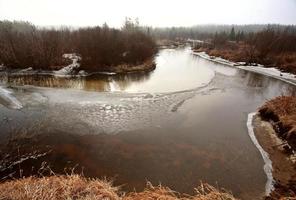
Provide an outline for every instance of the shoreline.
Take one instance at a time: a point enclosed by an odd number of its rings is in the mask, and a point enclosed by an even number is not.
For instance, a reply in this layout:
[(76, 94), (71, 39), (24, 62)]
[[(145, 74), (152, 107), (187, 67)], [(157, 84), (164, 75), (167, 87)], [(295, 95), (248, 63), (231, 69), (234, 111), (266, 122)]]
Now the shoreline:
[[(50, 76), (58, 78), (83, 78), (95, 75), (102, 75), (111, 76), (123, 74), (144, 73), (148, 73), (156, 69), (156, 65), (153, 59), (148, 59), (143, 63), (139, 65), (121, 65), (113, 67), (109, 67), (114, 70), (109, 72), (110, 71), (86, 72), (81, 73), (82, 69), (77, 73), (73, 74), (74, 69), (79, 69), (80, 66), (78, 62), (80, 58), (74, 57), (71, 64), (57, 71), (35, 70), (31, 68), (23, 69), (18, 69), (14, 70), (10, 69), (6, 69), (2, 66), (0, 69), (0, 75), (6, 78), (16, 76), (35, 76), (33, 75), (42, 76)], [(23, 108), (22, 104), (13, 94), (13, 92), (4, 85), (0, 84), (0, 103), (7, 106), (7, 107), (12, 109), (19, 110)], [(65, 56), (71, 57), (73, 54), (68, 54)]]
[[(256, 147), (259, 151), (265, 163), (263, 168), (267, 176), (266, 189), (265, 193), (267, 199), (275, 200), (284, 197), (282, 195), (289, 196), (289, 190), (294, 187), (296, 180), (295, 160), (292, 160), (293, 155), (289, 157), (285, 152), (285, 150), (282, 144), (286, 142), (278, 136), (271, 123), (266, 121), (262, 120), (258, 112), (248, 113), (247, 127), (250, 138)], [(293, 74), (281, 72), (279, 69), (273, 68), (267, 68), (262, 65), (254, 66), (245, 66), (241, 63), (232, 62), (219, 57), (210, 56), (204, 52), (193, 52), (193, 54), (201, 57), (207, 60), (228, 66), (260, 74), (280, 80), (292, 85), (296, 86), (296, 76)]]
[(208, 55), (206, 52), (194, 52), (194, 50), (192, 54), (213, 62), (225, 65), (231, 67), (248, 71), (263, 75), (277, 79), (296, 86), (296, 75), (289, 73), (285, 72), (281, 72), (279, 69), (275, 68), (269, 68), (265, 67), (262, 65), (258, 64), (257, 66), (245, 65), (244, 64), (246, 63), (242, 62), (234, 62), (218, 57)]
[(65, 73), (60, 73), (58, 72), (62, 70), (69, 67), (70, 66), (66, 66), (57, 71), (53, 70), (33, 70), (32, 68), (22, 69), (4, 69), (0, 70), (0, 76), (6, 75), (11, 76), (30, 76), (37, 75), (44, 76), (65, 77), (78, 77), (76, 78), (82, 77), (86, 77), (98, 74), (101, 75), (108, 75), (110, 76), (120, 74), (141, 73), (148, 73), (154, 70), (155, 70), (156, 66), (154, 59), (148, 59), (141, 64), (135, 65), (124, 64), (116, 66), (112, 66), (108, 67), (112, 70), (100, 71), (89, 71), (89, 72), (82, 70), (80, 70), (76, 72), (70, 70), (69, 72)]
[(257, 116), (255, 115), (258, 115), (254, 112), (255, 113), (249, 113), (247, 123), (248, 133), (250, 137), (250, 138), (256, 147), (259, 151), (265, 163), (263, 168), (265, 173), (267, 177), (267, 179), (265, 187), (265, 195), (267, 196), (271, 194), (271, 193), (274, 189), (274, 185), (273, 168), (272, 162), (270, 158), (269, 153), (265, 151), (263, 147), (261, 146), (259, 140), (258, 142), (258, 137), (255, 130), (256, 127), (255, 127), (253, 122), (256, 120)]
[(272, 162), (272, 173), (274, 184), (274, 188), (268, 196), (272, 199), (277, 199), (283, 195), (285, 195), (285, 191), (289, 189), (289, 184), (291, 181), (295, 181), (296, 175), (295, 165), (291, 159), (285, 154), (283, 146), (284, 141), (278, 137), (273, 127), (269, 122), (262, 120), (257, 112), (252, 120), (254, 133), (259, 143), (269, 156)]

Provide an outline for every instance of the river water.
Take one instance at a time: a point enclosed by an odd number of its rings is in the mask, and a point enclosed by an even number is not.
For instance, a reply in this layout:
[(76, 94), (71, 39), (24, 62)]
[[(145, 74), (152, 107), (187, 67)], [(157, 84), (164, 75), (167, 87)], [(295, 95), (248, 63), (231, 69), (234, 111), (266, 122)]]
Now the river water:
[[(97, 75), (81, 78), (66, 78), (46, 76), (15, 76), (1, 75), (1, 85), (13, 95), (24, 107), (19, 110), (11, 109), (8, 103), (0, 103), (0, 139), (4, 143), (15, 138), (24, 138), (17, 144), (26, 155), (35, 152), (49, 152), (46, 156), (24, 161), (20, 166), (26, 175), (37, 172), (31, 166), (38, 168), (44, 160), (56, 173), (65, 171), (65, 167), (74, 167), (88, 177), (111, 177), (116, 185), (121, 184), (123, 190), (142, 190), (147, 181), (168, 186), (174, 190), (192, 194), (201, 181), (226, 189), (241, 199), (256, 199), (264, 194), (267, 179), (263, 169), (263, 159), (249, 137), (246, 125), (248, 113), (253, 112), (268, 99), (285, 94), (295, 95), (295, 88), (281, 81), (257, 74), (214, 63), (194, 55), (189, 48), (171, 50), (161, 50), (155, 59), (158, 67), (152, 72), (122, 75)], [(15, 145), (11, 145), (10, 150), (15, 151)]]

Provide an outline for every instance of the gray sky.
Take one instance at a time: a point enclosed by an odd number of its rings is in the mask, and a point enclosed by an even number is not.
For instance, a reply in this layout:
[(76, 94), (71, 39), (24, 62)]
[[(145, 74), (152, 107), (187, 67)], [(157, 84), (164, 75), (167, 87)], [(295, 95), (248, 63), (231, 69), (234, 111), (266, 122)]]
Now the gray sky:
[(296, 0), (177, 0), (98, 0), (0, 0), (0, 19), (17, 20), (22, 20), (29, 21), (38, 25), (60, 25), (83, 26), (102, 25), (105, 21), (111, 26), (120, 27), (126, 17), (139, 18), (140, 23), (144, 25), (159, 26), (189, 26), (199, 24), (242, 24), (267, 23), (296, 24)]

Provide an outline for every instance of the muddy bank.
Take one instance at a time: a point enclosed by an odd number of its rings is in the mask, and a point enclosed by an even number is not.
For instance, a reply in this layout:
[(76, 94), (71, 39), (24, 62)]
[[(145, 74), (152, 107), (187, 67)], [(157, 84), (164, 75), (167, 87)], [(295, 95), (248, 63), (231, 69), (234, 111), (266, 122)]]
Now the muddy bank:
[[(156, 67), (156, 63), (155, 65), (154, 59), (148, 59), (141, 64), (135, 65), (127, 64), (123, 64), (115, 66), (112, 66), (108, 68), (106, 68), (106, 72), (110, 72), (119, 74), (124, 73), (142, 72), (148, 72), (153, 71)], [(94, 71), (93, 73), (95, 73)]]
[(287, 148), (286, 146), (287, 153), (294, 153), (292, 152), (296, 150), (296, 97), (294, 96), (280, 96), (266, 102), (263, 106), (259, 108), (259, 113), (262, 118), (263, 119), (270, 122), (273, 126), (274, 130), (278, 133), (276, 134), (287, 143)]
[[(283, 117), (279, 114), (285, 112), (285, 108), (288, 108), (294, 104), (290, 102), (286, 104), (283, 100), (284, 97), (279, 97), (275, 99), (277, 102), (281, 102), (281, 104), (275, 104), (274, 100), (268, 102), (263, 106), (259, 109), (259, 113), (255, 116), (253, 120), (254, 132), (258, 141), (263, 148), (269, 155), (269, 156), (272, 161), (272, 165), (273, 169), (272, 173), (274, 180), (274, 189), (268, 198), (267, 196), (266, 199), (278, 199), (284, 197), (296, 197), (296, 175), (295, 152), (294, 140), (287, 137), (283, 137), (283, 124), (281, 120), (279, 120)], [(288, 131), (287, 126), (285, 129), (285, 133), (289, 132)], [(291, 109), (288, 109), (287, 112), (292, 111)]]

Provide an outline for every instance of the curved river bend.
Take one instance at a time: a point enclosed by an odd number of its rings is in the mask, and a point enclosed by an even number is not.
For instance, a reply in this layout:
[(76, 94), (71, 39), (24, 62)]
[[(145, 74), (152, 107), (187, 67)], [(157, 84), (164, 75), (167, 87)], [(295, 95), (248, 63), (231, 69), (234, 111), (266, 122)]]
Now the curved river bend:
[(21, 110), (10, 109), (8, 104), (0, 104), (0, 118), (4, 121), (0, 124), (1, 140), (4, 141), (19, 134), (24, 135), (29, 133), (31, 139), (24, 143), (32, 150), (43, 151), (47, 148), (51, 150), (47, 156), (41, 157), (32, 162), (20, 164), (25, 170), (32, 164), (37, 166), (45, 160), (55, 172), (63, 171), (65, 166), (71, 167), (79, 165), (86, 176), (97, 177), (114, 177), (115, 184), (123, 184), (123, 190), (142, 190), (148, 180), (155, 184), (161, 183), (179, 192), (194, 193), (193, 188), (199, 184), (201, 180), (230, 190), (238, 197), (244, 199), (255, 199), (264, 195), (266, 179), (263, 169), (264, 164), (259, 152), (252, 142), (248, 135), (246, 124), (248, 113), (253, 112), (267, 100), (279, 95), (296, 93), (294, 87), (275, 79), (214, 63), (193, 55), (190, 49), (161, 50), (156, 57), (157, 69), (149, 74), (107, 75), (98, 75), (85, 78), (59, 78), (47, 76), (13, 76), (1, 75), (1, 86), (8, 88), (23, 106)]

